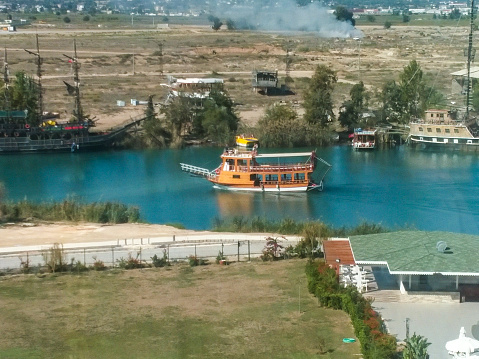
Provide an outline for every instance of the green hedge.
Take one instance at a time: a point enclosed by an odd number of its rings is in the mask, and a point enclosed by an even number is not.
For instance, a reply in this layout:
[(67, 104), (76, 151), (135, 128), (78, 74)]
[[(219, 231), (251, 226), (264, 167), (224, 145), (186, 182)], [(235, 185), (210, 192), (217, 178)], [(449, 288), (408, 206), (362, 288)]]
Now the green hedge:
[(332, 269), (322, 261), (309, 261), (306, 267), (306, 272), (308, 280), (308, 290), (317, 297), (319, 302), (322, 306), (344, 311), (349, 314), (356, 336), (360, 342), (361, 347), (361, 351), (365, 359), (392, 359), (397, 357), (397, 349), (396, 338), (388, 334), (380, 315), (372, 309), (371, 302), (367, 300), (353, 287), (342, 288), (339, 284), (335, 270)]

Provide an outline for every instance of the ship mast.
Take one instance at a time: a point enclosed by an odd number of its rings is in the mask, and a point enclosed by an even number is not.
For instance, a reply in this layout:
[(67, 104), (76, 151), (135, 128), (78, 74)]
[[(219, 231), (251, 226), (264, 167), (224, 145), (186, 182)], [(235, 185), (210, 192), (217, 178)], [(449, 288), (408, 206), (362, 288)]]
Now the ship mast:
[[(76, 44), (76, 40), (74, 38), (74, 56), (72, 57), (64, 54), (65, 58), (66, 56), (72, 64), (74, 73), (74, 88), (73, 93), (75, 97), (75, 107), (73, 113), (74, 117), (75, 117), (77, 122), (83, 122), (84, 117), (80, 97), (80, 90), (79, 69), (80, 65), (78, 61), (77, 54)], [(66, 84), (68, 89), (69, 84)]]
[(466, 83), (467, 87), (466, 92), (466, 111), (465, 116), (466, 122), (469, 117), (470, 107), (472, 100), (471, 98), (472, 94), (472, 82), (470, 77), (471, 67), (471, 63), (473, 60), (473, 32), (474, 10), (474, 0), (471, 0), (470, 19), (470, 28), (468, 41), (467, 58), (467, 76)]
[(41, 122), (43, 117), (43, 101), (42, 80), (42, 71), (41, 66), (43, 61), (40, 55), (39, 49), (39, 45), (38, 34), (36, 34), (36, 45), (37, 51), (36, 53), (25, 49), (24, 50), (28, 53), (35, 56), (36, 58), (35, 62), (37, 66), (37, 72), (38, 100), (38, 112), (39, 112), (38, 116), (39, 122)]
[(5, 47), (4, 52), (4, 60), (3, 73), (4, 85), (5, 107), (8, 113), (10, 106), (9, 85), (10, 84), (9, 73), (7, 58), (7, 50)]

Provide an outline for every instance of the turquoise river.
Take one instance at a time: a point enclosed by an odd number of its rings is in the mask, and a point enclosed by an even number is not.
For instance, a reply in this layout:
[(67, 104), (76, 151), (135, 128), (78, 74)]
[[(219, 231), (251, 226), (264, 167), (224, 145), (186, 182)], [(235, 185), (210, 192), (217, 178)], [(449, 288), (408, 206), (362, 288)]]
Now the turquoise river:
[(192, 147), (180, 150), (116, 151), (85, 153), (14, 155), (0, 155), (0, 182), (4, 182), (9, 200), (60, 201), (74, 194), (86, 202), (103, 201), (115, 201), (138, 206), (143, 219), (152, 223), (181, 223), (188, 229), (210, 229), (215, 218), (238, 216), (251, 217), (258, 216), (270, 219), (321, 220), (334, 226), (353, 226), (363, 221), (379, 223), (394, 229), (406, 226), (424, 230), (439, 230), (479, 234), (479, 155), (475, 153), (420, 151), (404, 146), (370, 152), (355, 152), (348, 145), (317, 149), (317, 154), (333, 165), (325, 181), (324, 191), (292, 194), (234, 193), (214, 189), (206, 180), (181, 172), (179, 163), (183, 162), (211, 169), (218, 167), (221, 148)]

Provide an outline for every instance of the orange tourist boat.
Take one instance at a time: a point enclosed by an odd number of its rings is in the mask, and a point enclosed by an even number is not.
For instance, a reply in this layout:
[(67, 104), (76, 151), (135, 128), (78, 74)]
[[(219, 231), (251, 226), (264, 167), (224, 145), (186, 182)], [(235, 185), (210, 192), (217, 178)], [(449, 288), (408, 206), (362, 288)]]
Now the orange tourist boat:
[(322, 190), (324, 177), (332, 166), (322, 159), (317, 157), (315, 152), (258, 154), (257, 151), (240, 151), (226, 148), (221, 157), (222, 163), (213, 171), (203, 168), (181, 163), (181, 170), (204, 177), (213, 184), (215, 188), (238, 191), (279, 192), (296, 192), (317, 189)]

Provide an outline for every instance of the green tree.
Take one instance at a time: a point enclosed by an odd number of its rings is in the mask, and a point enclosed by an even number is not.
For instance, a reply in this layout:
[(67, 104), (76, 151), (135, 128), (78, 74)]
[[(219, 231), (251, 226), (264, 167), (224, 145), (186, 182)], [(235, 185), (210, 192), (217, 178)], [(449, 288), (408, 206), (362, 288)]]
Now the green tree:
[(181, 147), (183, 144), (183, 138), (191, 129), (194, 118), (196, 114), (191, 105), (190, 99), (182, 96), (176, 97), (166, 106), (161, 111), (165, 116), (168, 132), (171, 133), (171, 145), (174, 147)]
[(370, 22), (376, 22), (376, 17), (373, 15), (367, 15), (367, 21)]
[(449, 19), (454, 20), (460, 19), (461, 17), (461, 12), (457, 8), (455, 9), (449, 13)]
[(33, 78), (28, 76), (23, 72), (17, 72), (15, 75), (15, 79), (13, 86), (9, 86), (10, 109), (15, 110), (27, 111), (27, 116), (26, 121), (31, 125), (38, 125), (40, 120), (38, 114), (38, 87)]
[(234, 104), (232, 100), (225, 91), (214, 90), (210, 92), (209, 97), (204, 103), (203, 108), (199, 110), (193, 124), (193, 132), (198, 136), (206, 136), (209, 140), (226, 144), (231, 141), (238, 127), (239, 119), (234, 109)]
[(415, 60), (411, 60), (400, 75), (400, 80), (399, 85), (401, 89), (401, 100), (403, 108), (403, 117), (402, 115), (403, 122), (407, 122), (411, 116), (416, 117), (420, 117), (425, 109), (426, 104), (425, 89), (425, 84), (423, 78), (423, 73), (418, 62)]
[(403, 14), (402, 21), (403, 23), (407, 23), (410, 22), (410, 16), (406, 14)]
[(350, 22), (354, 27), (355, 25), (355, 19), (353, 19), (353, 13), (343, 6), (338, 6), (335, 11), (336, 19), (340, 21)]
[(393, 24), (389, 21), (385, 21), (384, 26), (385, 29), (390, 29), (392, 25)]
[(405, 339), (406, 346), (403, 351), (403, 359), (428, 359), (427, 347), (432, 343), (428, 343), (427, 338), (420, 335), (416, 335), (416, 332), (412, 337)]
[(66, 15), (63, 19), (64, 22), (68, 24), (69, 23), (71, 22), (71, 19), (67, 16)]
[(226, 22), (227, 29), (233, 31), (231, 30), (236, 30), (236, 26), (235, 22), (231, 19), (227, 19)]
[(212, 29), (216, 31), (220, 29), (223, 24), (220, 19), (212, 15), (209, 15), (208, 18), (209, 21), (212, 22), (213, 22)]
[(84, 21), (86, 22), (90, 20), (90, 16), (89, 15), (85, 15), (83, 18), (83, 22)]
[(304, 117), (307, 122), (311, 124), (318, 124), (323, 127), (330, 121), (334, 119), (332, 94), (337, 78), (336, 73), (325, 65), (318, 65), (312, 78), (304, 95), (304, 103), (305, 113)]
[(341, 107), (340, 113), (338, 119), (342, 126), (346, 127), (350, 129), (361, 123), (361, 116), (364, 111), (367, 107), (367, 103), (370, 96), (367, 93), (363, 82), (358, 83), (360, 84), (355, 84), (350, 91), (351, 99), (343, 103)]
[(378, 96), (381, 104), (380, 111), (380, 117), (389, 122), (397, 122), (400, 120), (402, 112), (401, 90), (398, 84), (393, 80), (391, 80), (384, 84), (381, 91)]
[(171, 142), (171, 133), (165, 129), (161, 121), (157, 118), (156, 113), (153, 102), (153, 97), (151, 94), (148, 98), (148, 102), (147, 107), (145, 110), (145, 119), (143, 123), (143, 127), (145, 131), (146, 136), (150, 141), (150, 147), (164, 147)]

